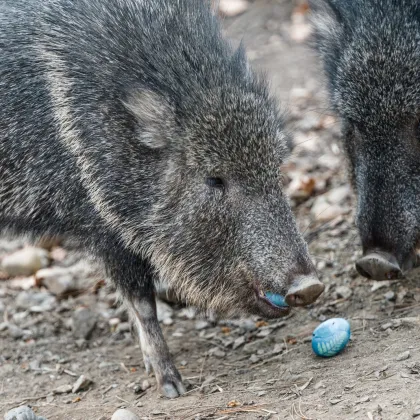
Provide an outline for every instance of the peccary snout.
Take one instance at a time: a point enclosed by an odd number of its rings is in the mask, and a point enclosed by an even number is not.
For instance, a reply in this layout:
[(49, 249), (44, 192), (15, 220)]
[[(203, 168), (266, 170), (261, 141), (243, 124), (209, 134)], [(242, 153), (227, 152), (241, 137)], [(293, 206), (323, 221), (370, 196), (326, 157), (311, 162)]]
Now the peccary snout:
[(325, 286), (313, 275), (309, 275), (307, 276), (301, 276), (296, 279), (293, 283), (288, 292), (285, 299), (288, 305), (295, 307), (298, 306), (305, 306), (315, 302), (318, 297), (324, 292)]
[[(410, 185), (409, 178), (405, 168), (399, 167), (398, 163), (389, 163), (389, 157), (394, 156), (397, 162), (402, 161), (401, 152), (390, 146), (390, 140), (384, 137), (381, 146), (383, 155), (374, 158), (366, 148), (354, 153), (357, 162), (354, 166), (354, 175), (356, 190), (358, 194), (357, 225), (360, 233), (363, 249), (363, 257), (356, 262), (356, 270), (364, 277), (374, 280), (389, 280), (400, 279), (417, 264), (416, 249), (418, 241), (418, 211), (415, 199), (417, 195), (416, 184)], [(408, 151), (400, 143), (400, 148), (403, 152)], [(397, 139), (399, 135), (395, 134), (391, 138)]]
[[(307, 247), (296, 226), (291, 209), (282, 195), (274, 191), (269, 194), (261, 194), (250, 197), (242, 196), (240, 200), (242, 209), (235, 219), (237, 238), (236, 257), (232, 260), (234, 272), (230, 277), (236, 280), (225, 278), (231, 290), (235, 290), (234, 296), (240, 296), (240, 300), (223, 305), (227, 310), (242, 313), (251, 312), (257, 315), (269, 318), (275, 318), (287, 315), (292, 307), (309, 305), (315, 301), (324, 290), (324, 285), (318, 280), (316, 271), (311, 261)], [(256, 296), (249, 296), (250, 287), (254, 288)], [(278, 296), (273, 301), (267, 298), (267, 294)], [(278, 297), (281, 305), (275, 305)], [(285, 306), (281, 304), (283, 298)]]
[[(364, 277), (374, 280), (391, 280), (400, 279), (416, 265), (417, 225), (415, 218), (407, 209), (407, 203), (412, 202), (411, 194), (415, 195), (410, 189), (405, 192), (398, 191), (398, 178), (394, 175), (386, 179), (382, 175), (382, 186), (378, 187), (374, 180), (373, 176), (379, 173), (376, 169), (370, 177), (371, 171), (358, 169), (357, 177), (359, 186), (358, 195), (359, 200), (357, 222), (363, 246), (363, 256), (356, 263), (356, 270)], [(392, 175), (397, 172), (397, 168), (391, 168)]]
[(359, 274), (369, 279), (378, 280), (388, 280), (399, 279), (403, 277), (403, 273), (396, 259), (393, 255), (383, 252), (378, 251), (376, 252), (369, 252), (358, 261), (356, 263), (356, 268)]
[(394, 280), (403, 278), (405, 273), (409, 271), (416, 266), (417, 258), (415, 254), (410, 254), (401, 266), (395, 256), (386, 252), (378, 251), (372, 251), (367, 253), (360, 259), (356, 263), (356, 268), (360, 275), (373, 280)]

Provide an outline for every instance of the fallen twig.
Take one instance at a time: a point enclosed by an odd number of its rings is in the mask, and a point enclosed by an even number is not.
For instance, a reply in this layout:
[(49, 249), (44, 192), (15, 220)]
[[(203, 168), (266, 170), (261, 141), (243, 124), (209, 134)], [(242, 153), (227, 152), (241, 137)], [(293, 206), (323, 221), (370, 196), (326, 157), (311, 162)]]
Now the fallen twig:
[(1, 402), (0, 404), (3, 405), (8, 405), (10, 404), (19, 405), (27, 401), (34, 401), (47, 398), (48, 395), (41, 395), (43, 396), (27, 397), (20, 400), (11, 401)]

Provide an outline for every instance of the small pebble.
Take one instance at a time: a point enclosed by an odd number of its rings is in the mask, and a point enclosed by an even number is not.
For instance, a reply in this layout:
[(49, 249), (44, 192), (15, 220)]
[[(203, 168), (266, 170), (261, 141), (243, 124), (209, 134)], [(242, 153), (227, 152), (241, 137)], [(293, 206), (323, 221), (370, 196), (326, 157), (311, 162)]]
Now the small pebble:
[(205, 329), (209, 327), (209, 323), (207, 321), (203, 320), (200, 320), (196, 322), (195, 327), (196, 330), (201, 330)]
[[(332, 204), (340, 204), (344, 201), (350, 196), (351, 192), (349, 185), (345, 185), (329, 190), (325, 195), (325, 196), (328, 202)], [(342, 286), (345, 287), (347, 286)]]
[(420, 406), (416, 406), (414, 409), (412, 416), (413, 418), (418, 417), (420, 416)]
[(151, 386), (148, 380), (147, 379), (143, 381), (141, 385), (142, 392), (143, 391), (145, 391), (151, 387)]
[(137, 415), (126, 409), (120, 409), (113, 413), (111, 420), (140, 420), (140, 419)]
[(75, 393), (85, 390), (93, 383), (93, 381), (85, 376), (86, 375), (81, 375), (78, 379), (74, 384), (72, 388), (72, 392)]
[(345, 286), (340, 286), (336, 288), (336, 292), (337, 298), (342, 298), (346, 299), (350, 298), (353, 292), (352, 291), (349, 287)]
[(48, 395), (47, 394), (46, 401), (49, 405), (50, 404), (54, 401), (54, 395), (50, 395), (52, 394)]
[(256, 323), (250, 319), (245, 319), (240, 321), (238, 326), (243, 329), (250, 332), (256, 330)]
[(286, 347), (284, 343), (276, 343), (272, 351), (273, 356), (274, 355), (279, 354), (284, 351)]
[(39, 417), (34, 413), (32, 409), (27, 406), (21, 406), (11, 410), (4, 415), (4, 420), (47, 420), (43, 417)]
[(252, 363), (256, 363), (260, 361), (260, 359), (257, 355), (253, 354), (249, 359), (250, 362)]
[(162, 323), (165, 319), (172, 318), (174, 312), (171, 306), (164, 302), (159, 299), (156, 300), (157, 312), (158, 321)]
[(11, 276), (29, 276), (35, 274), (40, 269), (48, 266), (49, 260), (48, 252), (41, 248), (27, 247), (5, 256), (1, 263), (1, 269)]
[(391, 291), (388, 291), (384, 296), (386, 300), (391, 301), (395, 301), (396, 299), (396, 297), (395, 292)]
[(107, 370), (113, 372), (118, 371), (120, 370), (120, 366), (118, 363), (112, 362), (106, 362), (104, 361), (99, 364), (99, 369)]
[(174, 322), (172, 318), (166, 318), (162, 321), (163, 325), (164, 325), (168, 326), (173, 325)]
[(66, 384), (58, 387), (53, 391), (55, 395), (56, 394), (63, 394), (70, 393), (72, 390), (72, 386), (68, 384)]
[(12, 338), (16, 339), (20, 339), (21, 338), (25, 335), (25, 331), (15, 325), (11, 324), (9, 324), (8, 327), (9, 334)]
[(223, 351), (219, 349), (218, 349), (214, 351), (213, 354), (215, 357), (222, 358), (226, 356), (226, 352)]
[(410, 358), (410, 351), (406, 351), (402, 353), (397, 356), (395, 360), (398, 361), (402, 361), (406, 360)]
[(295, 87), (290, 90), (290, 94), (289, 95), (292, 101), (304, 100), (308, 100), (312, 97), (312, 93), (307, 89), (303, 87)]
[[(90, 337), (95, 327), (97, 321), (97, 317), (95, 313), (89, 309), (81, 307), (83, 308), (77, 308), (73, 314), (72, 318), (73, 322), (73, 334), (76, 338), (87, 339)], [(121, 326), (119, 325), (117, 328)]]
[(259, 331), (256, 335), (256, 337), (261, 338), (263, 338), (269, 336), (272, 332), (272, 330), (270, 329), (266, 329)]
[(111, 330), (111, 331), (115, 331), (117, 326), (121, 323), (121, 320), (118, 318), (113, 318), (109, 319), (108, 323)]
[(266, 347), (271, 343), (270, 336), (269, 336), (262, 339), (256, 340), (252, 342), (245, 344), (243, 348), (243, 352), (250, 355), (257, 352), (260, 349)]
[(249, 5), (247, 1), (245, 0), (220, 0), (219, 5), (219, 10), (221, 14), (227, 17), (234, 17), (243, 13), (248, 9)]
[(57, 295), (62, 295), (79, 289), (79, 285), (75, 276), (68, 268), (58, 267), (49, 267), (37, 271), (35, 277), (37, 285), (42, 285), (46, 287), (52, 294)]
[(338, 399), (333, 399), (329, 400), (329, 401), (331, 405), (335, 405), (341, 402), (343, 400), (341, 399), (340, 399), (336, 398)]
[(41, 369), (41, 364), (39, 360), (34, 360), (29, 363), (29, 369), (33, 371), (40, 371)]
[(115, 331), (117, 332), (115, 333), (120, 333), (129, 332), (131, 329), (131, 324), (128, 322), (122, 322), (118, 324)]
[(56, 299), (54, 296), (47, 292), (22, 291), (17, 295), (15, 303), (18, 308), (24, 309), (28, 309), (32, 312), (42, 312), (49, 311), (55, 308), (57, 303)]
[(324, 195), (321, 195), (316, 198), (312, 206), (311, 211), (311, 215), (315, 220), (320, 221), (326, 222), (330, 221), (343, 214), (347, 211), (345, 207), (341, 205), (335, 204), (331, 204)]
[(76, 346), (80, 349), (84, 349), (87, 348), (87, 341), (84, 339), (83, 338), (75, 340), (75, 342)]
[(28, 311), (24, 311), (22, 312), (18, 312), (14, 314), (13, 315), (13, 321), (17, 324), (19, 324), (27, 318), (29, 313)]

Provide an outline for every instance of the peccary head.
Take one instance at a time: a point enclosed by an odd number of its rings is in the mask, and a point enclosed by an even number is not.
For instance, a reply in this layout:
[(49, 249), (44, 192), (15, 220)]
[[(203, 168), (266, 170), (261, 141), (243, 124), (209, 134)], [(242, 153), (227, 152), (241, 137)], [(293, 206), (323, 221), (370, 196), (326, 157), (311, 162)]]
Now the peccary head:
[(364, 256), (356, 264), (359, 274), (377, 280), (399, 278), (416, 264), (416, 251), (420, 238), (420, 72), (420, 3), (415, 0), (355, 0), (350, 2), (345, 0), (311, 0), (317, 47), (323, 59), (327, 76), (332, 105), (341, 118), (344, 138), (344, 148), (349, 162), (351, 179), (358, 198), (356, 222), (362, 240)]
[(286, 315), (290, 308), (273, 305), (263, 293), (270, 292), (284, 296), (290, 306), (300, 306), (313, 302), (322, 292), (324, 287), (317, 279), (305, 244), (298, 231), (290, 208), (282, 190), (281, 164), (288, 155), (288, 138), (274, 102), (269, 98), (264, 84), (250, 79), (242, 85), (232, 89), (232, 84), (209, 90), (206, 95), (191, 99), (176, 110), (163, 97), (151, 92), (140, 92), (128, 99), (127, 105), (143, 129), (138, 136), (145, 145), (159, 155), (159, 165), (163, 170), (157, 184), (153, 207), (146, 224), (151, 228), (147, 243), (147, 252), (160, 277), (168, 280), (172, 289), (189, 302), (203, 308), (213, 308), (221, 312), (238, 313), (250, 312), (270, 317)]
[(184, 98), (175, 105), (158, 93), (150, 91), (138, 91), (127, 98), (126, 105), (137, 121), (139, 139), (155, 157), (159, 172), (154, 193), (151, 197), (153, 204), (145, 222), (149, 230), (148, 239), (144, 248), (160, 277), (168, 281), (172, 289), (189, 302), (203, 308), (213, 308), (221, 312), (238, 313), (250, 312), (270, 317), (286, 315), (291, 308), (275, 305), (266, 298), (265, 291), (284, 296), (291, 307), (310, 304), (322, 293), (324, 286), (318, 281), (305, 244), (297, 229), (295, 221), (283, 191), (280, 167), (289, 153), (289, 140), (274, 102), (269, 96), (264, 82), (257, 80), (244, 66), (244, 58), (233, 57), (238, 70), (233, 74), (225, 74), (223, 83)]

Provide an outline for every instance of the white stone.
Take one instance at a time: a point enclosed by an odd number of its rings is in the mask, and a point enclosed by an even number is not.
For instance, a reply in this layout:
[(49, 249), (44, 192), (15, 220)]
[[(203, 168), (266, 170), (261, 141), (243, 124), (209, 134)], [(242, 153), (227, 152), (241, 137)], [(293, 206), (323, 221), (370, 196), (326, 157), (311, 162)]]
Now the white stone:
[(49, 262), (49, 255), (47, 251), (41, 248), (27, 247), (5, 256), (1, 263), (1, 269), (11, 276), (30, 276), (40, 269), (48, 266)]
[(140, 419), (137, 415), (126, 409), (120, 409), (115, 412), (114, 413), (111, 419), (112, 420), (140, 420)]
[(45, 420), (45, 418), (43, 417), (39, 417), (34, 413), (32, 409), (27, 406), (21, 406), (8, 411), (4, 416), (4, 420)]
[(162, 301), (158, 299), (156, 299), (156, 305), (158, 321), (161, 322), (173, 316), (173, 310), (170, 305), (169, 305)]
[(314, 219), (318, 221), (329, 221), (347, 212), (347, 209), (340, 206), (336, 204), (330, 204), (324, 196), (318, 196), (315, 200), (311, 209), (311, 214)]
[(220, 0), (219, 5), (219, 12), (228, 17), (233, 17), (243, 13), (248, 9), (249, 5), (247, 1), (245, 0)]
[(37, 284), (41, 284), (45, 286), (49, 291), (55, 295), (61, 295), (68, 292), (76, 290), (78, 288), (76, 280), (72, 274), (66, 268), (60, 267), (50, 267), (52, 268), (47, 268), (37, 271), (36, 276)]
[(325, 194), (326, 200), (331, 204), (338, 204), (342, 203), (345, 199), (349, 197), (350, 193), (350, 189), (349, 185), (344, 185), (333, 189), (329, 191)]
[(72, 388), (72, 392), (75, 393), (85, 390), (91, 385), (93, 381), (85, 376), (83, 375), (81, 375), (74, 384)]
[(340, 286), (336, 288), (336, 293), (338, 298), (342, 298), (346, 299), (350, 298), (352, 294), (352, 290), (349, 287), (345, 286)]

